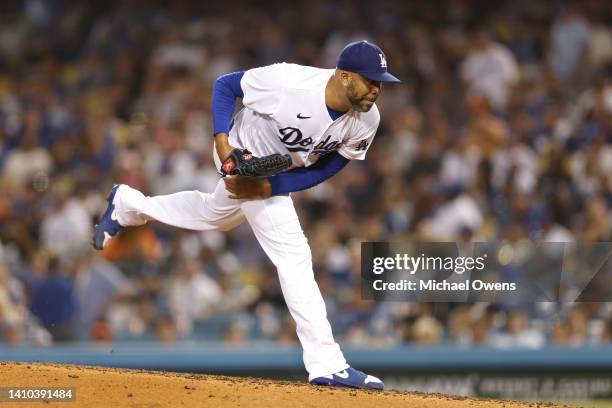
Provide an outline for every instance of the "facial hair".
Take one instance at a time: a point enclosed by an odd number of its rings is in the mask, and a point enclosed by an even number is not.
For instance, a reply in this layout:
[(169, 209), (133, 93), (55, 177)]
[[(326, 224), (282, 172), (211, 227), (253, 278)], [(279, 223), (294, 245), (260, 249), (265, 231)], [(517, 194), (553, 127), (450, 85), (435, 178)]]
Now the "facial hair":
[(366, 112), (370, 110), (373, 104), (368, 105), (364, 105), (365, 98), (358, 96), (356, 92), (354, 82), (350, 82), (347, 88), (347, 97), (352, 106), (353, 110), (360, 112)]

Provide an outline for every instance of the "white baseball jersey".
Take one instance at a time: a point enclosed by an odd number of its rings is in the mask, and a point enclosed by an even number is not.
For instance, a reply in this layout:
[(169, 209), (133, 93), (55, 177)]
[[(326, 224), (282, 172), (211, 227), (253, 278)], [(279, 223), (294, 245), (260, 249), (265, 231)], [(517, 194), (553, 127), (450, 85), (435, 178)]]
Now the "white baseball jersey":
[(244, 93), (243, 103), (244, 108), (236, 114), (229, 136), (230, 145), (248, 149), (256, 156), (263, 156), (275, 153), (290, 153), (295, 167), (309, 166), (317, 161), (322, 155), (334, 151), (348, 159), (363, 160), (378, 128), (380, 116), (375, 103), (369, 112), (358, 112), (351, 110), (334, 121), (330, 116), (325, 103), (325, 86), (335, 70), (311, 67), (285, 63), (280, 63), (246, 71), (241, 80), (241, 87)]

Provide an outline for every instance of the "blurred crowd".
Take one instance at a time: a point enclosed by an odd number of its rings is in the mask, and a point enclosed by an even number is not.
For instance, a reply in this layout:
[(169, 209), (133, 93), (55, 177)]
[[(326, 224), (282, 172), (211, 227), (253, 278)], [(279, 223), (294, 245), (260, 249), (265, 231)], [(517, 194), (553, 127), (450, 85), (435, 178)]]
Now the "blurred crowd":
[(579, 346), (612, 343), (612, 303), (514, 305), (383, 302), (363, 301), (360, 289), (360, 245), (361, 241), (409, 240), (522, 242), (528, 240), (559, 242), (612, 242), (612, 9), (606, 1), (469, 1), (409, 2), (389, 0), (374, 2), (306, 0), (290, 4), (271, 0), (266, 7), (249, 1), (207, 2), (26, 0), (4, 2), (0, 23), (0, 343), (45, 345), (72, 340), (103, 341), (153, 339), (168, 343), (191, 339), (243, 344), (257, 340), (296, 344), (295, 326), (286, 309), (274, 269), (246, 224), (229, 233), (185, 231), (155, 223), (126, 230), (101, 254), (89, 246), (94, 224), (106, 205), (105, 195), (114, 183), (126, 183), (152, 196), (190, 189), (210, 191), (219, 179), (212, 160), (210, 98), (213, 81), (221, 74), (282, 61), (332, 68), (339, 50), (351, 40), (369, 39), (385, 49), (390, 71), (403, 80), (401, 85), (384, 87), (379, 103), (381, 126), (365, 161), (352, 163), (338, 175), (313, 189), (292, 195), (312, 249), (315, 271), (337, 339), (343, 344), (388, 347), (405, 343), (477, 345), (538, 348), (550, 344)]

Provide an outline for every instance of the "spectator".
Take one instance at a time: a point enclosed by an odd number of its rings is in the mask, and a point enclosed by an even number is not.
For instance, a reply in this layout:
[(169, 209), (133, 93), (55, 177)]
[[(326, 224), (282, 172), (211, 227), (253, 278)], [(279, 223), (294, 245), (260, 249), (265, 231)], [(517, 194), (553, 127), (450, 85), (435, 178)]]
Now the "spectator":
[(168, 344), (176, 342), (178, 335), (174, 321), (169, 314), (163, 314), (158, 317), (155, 323), (155, 330), (157, 338), (161, 343)]
[(63, 185), (59, 182), (55, 186), (55, 196), (51, 205), (53, 207), (44, 218), (42, 222), (40, 234), (42, 245), (50, 251), (54, 255), (63, 259), (69, 259), (73, 258), (86, 247), (91, 233), (91, 216), (82, 202), (77, 197), (69, 197), (73, 189), (69, 186)]
[(443, 328), (440, 322), (432, 316), (422, 316), (415, 321), (413, 328), (414, 343), (422, 345), (433, 345), (437, 344), (441, 341), (443, 333)]
[(448, 240), (453, 241), (458, 239), (465, 230), (476, 231), (481, 227), (483, 220), (483, 216), (478, 206), (471, 196), (461, 191), (457, 192), (457, 187), (450, 186), (446, 188), (451, 191), (443, 193), (447, 195), (447, 201), (438, 207), (432, 216), (424, 221), (421, 227), (421, 231), (424, 236), (437, 240), (444, 241)]
[[(79, 312), (79, 331), (87, 333), (103, 331), (102, 327), (106, 325), (106, 313), (115, 301), (120, 301), (129, 297), (134, 290), (133, 286), (112, 263), (99, 256), (87, 253), (79, 259), (75, 281), (75, 295)], [(106, 335), (100, 335), (101, 338), (106, 338)]]
[(587, 52), (587, 47), (590, 37), (590, 30), (589, 25), (585, 18), (580, 14), (575, 5), (569, 4), (564, 6), (556, 20), (552, 24), (550, 33), (551, 37), (551, 64), (553, 71), (558, 79), (566, 84), (571, 85), (575, 84), (578, 62), (584, 60)]
[(196, 259), (183, 259), (179, 265), (175, 274), (170, 277), (168, 284), (168, 299), (172, 317), (176, 321), (178, 332), (181, 336), (187, 336), (191, 334), (194, 320), (204, 320), (210, 317), (214, 313), (215, 305), (219, 303), (224, 295), (217, 283), (207, 275), (202, 268), (202, 264)]
[(538, 349), (543, 347), (545, 339), (540, 331), (530, 328), (528, 316), (526, 312), (520, 309), (511, 311), (508, 315), (507, 320), (506, 329), (502, 332), (496, 335), (491, 339), (491, 343), (494, 347), (505, 348), (519, 348)]
[(566, 318), (568, 329), (568, 345), (575, 347), (579, 347), (585, 345), (588, 340), (588, 322), (587, 317), (584, 312), (580, 307), (575, 306), (570, 309)]
[(468, 96), (483, 96), (488, 100), (493, 110), (503, 112), (506, 108), (510, 97), (511, 87), (518, 79), (518, 69), (516, 61), (511, 52), (503, 45), (492, 40), (486, 31), (482, 30), (475, 34), (472, 48), (462, 63), (461, 70), (462, 79), (468, 84)]
[(47, 266), (43, 273), (33, 285), (30, 308), (33, 314), (40, 320), (43, 325), (51, 334), (54, 341), (58, 342), (75, 340), (77, 336), (77, 331), (76, 318), (78, 310), (74, 298), (74, 284), (72, 279), (68, 273), (62, 271), (62, 266), (58, 258), (50, 258)]
[(3, 167), (2, 176), (8, 192), (19, 193), (23, 191), (34, 175), (38, 173), (49, 174), (53, 168), (53, 162), (51, 156), (48, 151), (39, 145), (39, 133), (41, 118), (41, 112), (32, 107), (24, 113), (23, 133), (18, 138), (19, 142), (18, 146), (8, 151), (5, 158)]

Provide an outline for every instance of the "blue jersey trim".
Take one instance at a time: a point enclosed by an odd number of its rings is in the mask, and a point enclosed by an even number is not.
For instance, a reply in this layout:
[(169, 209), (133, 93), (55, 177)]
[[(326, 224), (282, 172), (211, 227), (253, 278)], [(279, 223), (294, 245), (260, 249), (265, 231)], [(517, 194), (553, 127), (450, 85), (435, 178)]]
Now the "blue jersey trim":
[(232, 124), (232, 118), (235, 107), (235, 98), (244, 98), (244, 94), (240, 85), (240, 81), (244, 74), (244, 71), (238, 71), (220, 76), (214, 83), (212, 94), (212, 109), (213, 131), (214, 135), (221, 132), (228, 133)]
[(350, 161), (336, 152), (332, 152), (320, 158), (316, 163), (309, 167), (301, 167), (269, 177), (267, 178), (270, 182), (273, 196), (304, 190), (317, 185), (336, 174)]
[(332, 120), (334, 121), (339, 118), (347, 112), (340, 112), (332, 109), (328, 106), (326, 104), (327, 110)]

